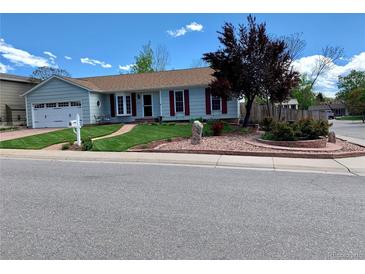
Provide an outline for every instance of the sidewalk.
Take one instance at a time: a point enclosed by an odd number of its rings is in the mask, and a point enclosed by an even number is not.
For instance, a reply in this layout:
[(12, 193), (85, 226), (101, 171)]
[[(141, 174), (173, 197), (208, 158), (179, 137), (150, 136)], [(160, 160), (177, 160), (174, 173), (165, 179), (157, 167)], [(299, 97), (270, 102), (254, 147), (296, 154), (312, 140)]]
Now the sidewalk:
[(7, 158), (45, 159), (54, 160), (92, 161), (101, 162), (140, 163), (163, 164), (194, 165), (199, 166), (208, 166), (218, 168), (249, 168), (282, 171), (307, 172), (315, 172), (337, 174), (361, 176), (365, 176), (365, 156), (360, 157), (336, 159), (313, 159), (293, 158), (271, 157), (239, 156), (219, 155), (197, 154), (165, 153), (120, 152), (95, 152), (73, 151), (34, 150), (14, 150), (0, 149), (0, 158)]

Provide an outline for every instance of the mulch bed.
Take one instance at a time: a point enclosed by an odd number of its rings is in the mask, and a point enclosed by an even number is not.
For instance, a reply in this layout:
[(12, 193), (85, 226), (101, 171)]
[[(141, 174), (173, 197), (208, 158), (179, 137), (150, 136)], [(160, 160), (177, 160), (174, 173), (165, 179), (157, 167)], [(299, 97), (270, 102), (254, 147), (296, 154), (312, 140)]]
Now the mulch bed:
[[(203, 137), (201, 143), (197, 145), (192, 145), (190, 142), (190, 138), (181, 138), (175, 139), (170, 142), (164, 141), (159, 141), (148, 144), (132, 148), (128, 151), (158, 152), (165, 153), (194, 153), (209, 154), (232, 155), (260, 156), (279, 157), (308, 158), (339, 158), (359, 156), (365, 156), (365, 147), (350, 143), (341, 139), (337, 139), (336, 145), (330, 144), (327, 147), (331, 149), (307, 149), (295, 150), (288, 148), (280, 148), (258, 145), (253, 141), (259, 136), (256, 134), (246, 134), (234, 133), (221, 136)], [(334, 149), (335, 145), (338, 149)]]

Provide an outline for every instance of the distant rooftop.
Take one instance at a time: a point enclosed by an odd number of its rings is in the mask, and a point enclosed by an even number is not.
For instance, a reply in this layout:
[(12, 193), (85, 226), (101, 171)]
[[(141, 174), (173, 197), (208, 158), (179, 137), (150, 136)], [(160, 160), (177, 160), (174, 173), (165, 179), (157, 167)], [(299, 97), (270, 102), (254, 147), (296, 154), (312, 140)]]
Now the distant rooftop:
[(0, 80), (12, 81), (19, 82), (34, 83), (38, 83), (41, 81), (32, 79), (29, 77), (21, 76), (17, 75), (4, 73), (0, 73)]

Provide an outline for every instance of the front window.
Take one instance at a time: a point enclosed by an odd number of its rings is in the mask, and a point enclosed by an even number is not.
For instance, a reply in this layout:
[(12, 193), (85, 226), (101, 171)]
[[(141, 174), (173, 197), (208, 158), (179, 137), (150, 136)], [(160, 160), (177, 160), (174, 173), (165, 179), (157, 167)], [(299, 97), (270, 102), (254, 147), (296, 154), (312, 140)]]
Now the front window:
[(124, 114), (124, 96), (117, 96), (117, 100), (118, 114)]
[(212, 110), (216, 111), (221, 109), (221, 98), (218, 96), (212, 96)]
[(175, 111), (178, 112), (184, 112), (184, 102), (183, 91), (175, 91)]
[(117, 115), (121, 115), (119, 116), (126, 115), (130, 115), (131, 113), (131, 96), (129, 95), (118, 95), (116, 96), (117, 100), (116, 99), (117, 107)]

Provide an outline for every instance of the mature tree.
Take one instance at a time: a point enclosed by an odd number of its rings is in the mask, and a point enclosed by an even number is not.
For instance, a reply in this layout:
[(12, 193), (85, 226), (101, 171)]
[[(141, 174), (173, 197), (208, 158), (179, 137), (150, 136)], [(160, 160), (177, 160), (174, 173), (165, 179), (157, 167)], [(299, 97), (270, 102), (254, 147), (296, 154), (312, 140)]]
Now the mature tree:
[(353, 70), (346, 76), (339, 76), (338, 84), (339, 92), (336, 94), (337, 98), (341, 99), (342, 100), (346, 100), (347, 95), (353, 90), (358, 88), (365, 87), (365, 71), (359, 71)]
[(337, 61), (343, 57), (343, 48), (338, 47), (326, 46), (326, 47), (322, 49), (322, 54), (317, 56), (316, 61), (315, 59), (315, 64), (310, 77), (311, 81), (311, 88), (313, 88), (319, 77), (324, 75), (329, 71), (334, 68), (336, 60)]
[(273, 101), (278, 100), (282, 92), (286, 92), (288, 88), (295, 86), (297, 74), (290, 69), (292, 61), (288, 52), (286, 44), (284, 40), (270, 38), (266, 31), (266, 27), (265, 23), (256, 23), (255, 17), (249, 15), (247, 26), (239, 24), (237, 33), (233, 24), (229, 23), (224, 24), (222, 32), (218, 32), (219, 34), (218, 38), (223, 47), (217, 51), (204, 54), (203, 60), (207, 62), (214, 71), (213, 75), (214, 79), (210, 85), (213, 94), (224, 97), (235, 97), (239, 99), (245, 98), (246, 115), (243, 122), (243, 126), (247, 125), (249, 120), (252, 104), (257, 96), (265, 97), (269, 96)]
[(316, 98), (315, 99), (317, 104), (325, 103), (326, 99), (324, 95), (320, 92), (316, 95)]
[(149, 43), (143, 46), (142, 49), (136, 57), (135, 55), (135, 63), (131, 68), (131, 72), (134, 73), (139, 73), (152, 72), (154, 71), (153, 66), (153, 51), (151, 47), (151, 42), (149, 42)]
[(300, 82), (298, 86), (292, 90), (292, 96), (298, 100), (299, 108), (299, 109), (303, 110), (307, 110), (310, 106), (314, 104), (316, 98), (314, 92), (312, 91), (311, 80), (309, 80), (307, 75), (302, 75)]
[(155, 50), (153, 53), (153, 64), (152, 66), (154, 71), (162, 71), (166, 70), (166, 66), (169, 64), (170, 60), (170, 56), (168, 51), (166, 47), (161, 45), (159, 45)]
[(42, 80), (42, 81), (49, 78), (53, 76), (70, 77), (71, 77), (70, 73), (63, 69), (50, 67), (44, 66), (45, 67), (40, 67), (34, 70), (31, 75), (31, 79), (38, 80)]
[(365, 118), (365, 87), (359, 87), (354, 89), (349, 92), (346, 98), (345, 104), (346, 104), (351, 114), (356, 115), (363, 115)]

